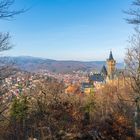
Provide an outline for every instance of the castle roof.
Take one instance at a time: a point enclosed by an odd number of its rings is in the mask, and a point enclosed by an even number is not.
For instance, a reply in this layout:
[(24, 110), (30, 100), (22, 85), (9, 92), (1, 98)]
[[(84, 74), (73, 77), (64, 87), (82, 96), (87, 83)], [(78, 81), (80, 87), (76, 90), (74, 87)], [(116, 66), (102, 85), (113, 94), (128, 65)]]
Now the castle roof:
[(82, 88), (91, 88), (91, 84), (89, 83), (82, 83)]
[(101, 74), (104, 74), (102, 75), (107, 76), (107, 70), (105, 66), (106, 65), (104, 65), (101, 70)]
[(107, 60), (114, 60), (113, 55), (111, 50), (110, 52), (109, 59)]
[(104, 79), (103, 75), (99, 73), (100, 74), (94, 74), (89, 77), (90, 82), (91, 81), (98, 82), (103, 82), (104, 80)]

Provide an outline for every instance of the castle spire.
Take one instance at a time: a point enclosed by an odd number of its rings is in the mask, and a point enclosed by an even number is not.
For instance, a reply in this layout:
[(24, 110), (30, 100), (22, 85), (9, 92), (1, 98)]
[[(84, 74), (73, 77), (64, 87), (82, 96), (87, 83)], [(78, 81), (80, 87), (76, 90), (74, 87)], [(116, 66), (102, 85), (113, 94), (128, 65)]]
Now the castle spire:
[(114, 60), (113, 55), (111, 50), (110, 52), (109, 59), (107, 60)]

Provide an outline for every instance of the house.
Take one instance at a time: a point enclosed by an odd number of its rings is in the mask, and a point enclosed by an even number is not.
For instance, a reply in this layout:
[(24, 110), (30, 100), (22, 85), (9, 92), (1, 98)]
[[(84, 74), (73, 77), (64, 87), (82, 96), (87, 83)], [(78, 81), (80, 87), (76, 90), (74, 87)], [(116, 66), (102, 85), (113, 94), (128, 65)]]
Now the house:
[(88, 94), (93, 93), (93, 85), (90, 83), (82, 83), (81, 89), (81, 93), (83, 93)]

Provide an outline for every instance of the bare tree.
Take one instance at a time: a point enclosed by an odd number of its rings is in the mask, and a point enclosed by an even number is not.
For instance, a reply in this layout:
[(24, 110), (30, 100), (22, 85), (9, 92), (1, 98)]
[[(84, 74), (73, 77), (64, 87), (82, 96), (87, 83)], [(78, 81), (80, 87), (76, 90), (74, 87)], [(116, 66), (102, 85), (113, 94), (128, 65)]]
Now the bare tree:
[(16, 0), (0, 0), (0, 19), (9, 19), (14, 17), (14, 16), (19, 14), (25, 12), (25, 9), (15, 10), (11, 10), (11, 8), (13, 5), (15, 1)]
[(133, 101), (131, 102), (134, 102), (135, 108), (135, 113), (134, 111), (135, 117), (134, 119), (135, 123), (135, 131), (136, 139), (139, 139), (140, 137), (140, 119), (139, 121), (140, 113), (140, 32), (138, 28), (135, 29), (135, 34), (133, 34), (129, 41), (130, 46), (131, 47), (127, 49), (127, 51), (125, 59), (126, 67), (128, 76), (130, 80), (131, 87), (133, 92), (132, 94), (133, 96)]
[(126, 22), (130, 24), (139, 25), (140, 23), (140, 0), (134, 0), (132, 3), (133, 8), (123, 12), (126, 13), (128, 15), (130, 16), (124, 20), (128, 21)]
[[(13, 0), (0, 0), (0, 18), (1, 20), (4, 19), (8, 20), (13, 18), (17, 15), (26, 11), (25, 9), (16, 10), (12, 10), (12, 6), (13, 6), (15, 1)], [(2, 61), (0, 58), (1, 63), (0, 61), (0, 96), (2, 95), (5, 90), (3, 90), (2, 83), (1, 81), (7, 77), (11, 74), (12, 71), (13, 73), (13, 68), (12, 68), (8, 65), (3, 62)], [(10, 33), (4, 33), (0, 32), (0, 52), (6, 51), (12, 48), (12, 45), (10, 40), (11, 38), (9, 34)], [(6, 110), (8, 106), (7, 102), (4, 104), (3, 105), (1, 100), (0, 107), (0, 116), (4, 117), (3, 112), (5, 112), (5, 110)]]
[[(21, 13), (25, 12), (27, 10), (23, 9), (17, 10), (13, 10), (11, 9), (14, 4), (15, 0), (0, 0), (0, 17), (1, 21), (3, 19), (10, 19)], [(0, 32), (0, 52), (6, 51), (12, 48), (12, 47), (11, 40), (10, 42), (11, 37), (8, 32), (6, 33), (4, 33)], [(3, 64), (1, 65), (0, 66), (0, 82), (4, 79), (9, 76), (11, 70), (12, 69), (8, 67), (12, 67), (7, 65), (3, 62), (2, 61), (4, 60), (0, 60), (0, 64)]]
[[(12, 10), (11, 8), (13, 5), (15, 1), (16, 0), (0, 0), (0, 19), (9, 19), (13, 18), (17, 15), (22, 13), (26, 11), (25, 9), (16, 10)], [(11, 49), (12, 47), (11, 43), (10, 42), (10, 37), (9, 33), (0, 33), (0, 52)]]
[[(28, 9), (24, 10), (26, 9), (15, 10), (12, 10), (12, 6), (14, 5), (15, 0), (0, 0), (0, 19), (11, 19), (15, 17), (17, 15), (22, 13), (26, 11)], [(11, 37), (9, 34), (10, 33), (4, 33), (0, 32), (0, 52), (6, 51), (12, 48), (12, 45), (10, 41)], [(5, 75), (3, 78), (1, 74), (1, 72), (2, 74), (5, 68), (6, 69), (7, 69), (7, 66), (9, 71), (9, 67), (6, 65), (4, 69), (4, 67), (3, 65), (1, 66), (0, 67), (0, 80), (5, 78), (6, 77), (6, 71), (4, 75)], [(7, 77), (9, 75), (8, 73)], [(3, 63), (2, 61), (1, 63)]]
[(140, 123), (139, 119), (140, 115), (140, 31), (139, 27), (140, 23), (140, 0), (134, 0), (132, 3), (132, 9), (130, 9), (126, 12), (124, 12), (130, 16), (126, 19), (127, 23), (131, 24), (135, 26), (134, 30), (134, 34), (131, 37), (129, 41), (130, 46), (127, 50), (125, 61), (127, 70), (129, 75), (132, 91), (133, 89), (133, 101), (135, 104), (135, 139), (140, 139)]
[(0, 52), (8, 50), (12, 48), (12, 45), (10, 43), (10, 37), (9, 33), (0, 33), (0, 44), (1, 48), (0, 46)]

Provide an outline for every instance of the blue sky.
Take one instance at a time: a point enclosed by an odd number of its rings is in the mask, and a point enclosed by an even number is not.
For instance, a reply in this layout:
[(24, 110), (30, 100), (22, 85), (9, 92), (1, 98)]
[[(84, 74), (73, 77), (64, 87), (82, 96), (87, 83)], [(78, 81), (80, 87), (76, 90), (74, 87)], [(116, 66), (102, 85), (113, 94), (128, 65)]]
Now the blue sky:
[(84, 61), (105, 60), (108, 56), (110, 49), (113, 51), (114, 57), (118, 61), (122, 61), (124, 57), (125, 49), (127, 46), (127, 41), (128, 37), (132, 32), (132, 26), (128, 25), (124, 20), (126, 16), (122, 11), (130, 8), (132, 0), (17, 0), (13, 8), (19, 9), (25, 7), (32, 7), (29, 11), (23, 14), (19, 15), (14, 19), (10, 21), (6, 20), (1, 20), (0, 23), (1, 31), (5, 32), (9, 31), (12, 37), (11, 40), (15, 47), (12, 50), (2, 53), (2, 55), (7, 55), (18, 56), (22, 55), (27, 56), (34, 56), (53, 59), (62, 60), (80, 60)]

